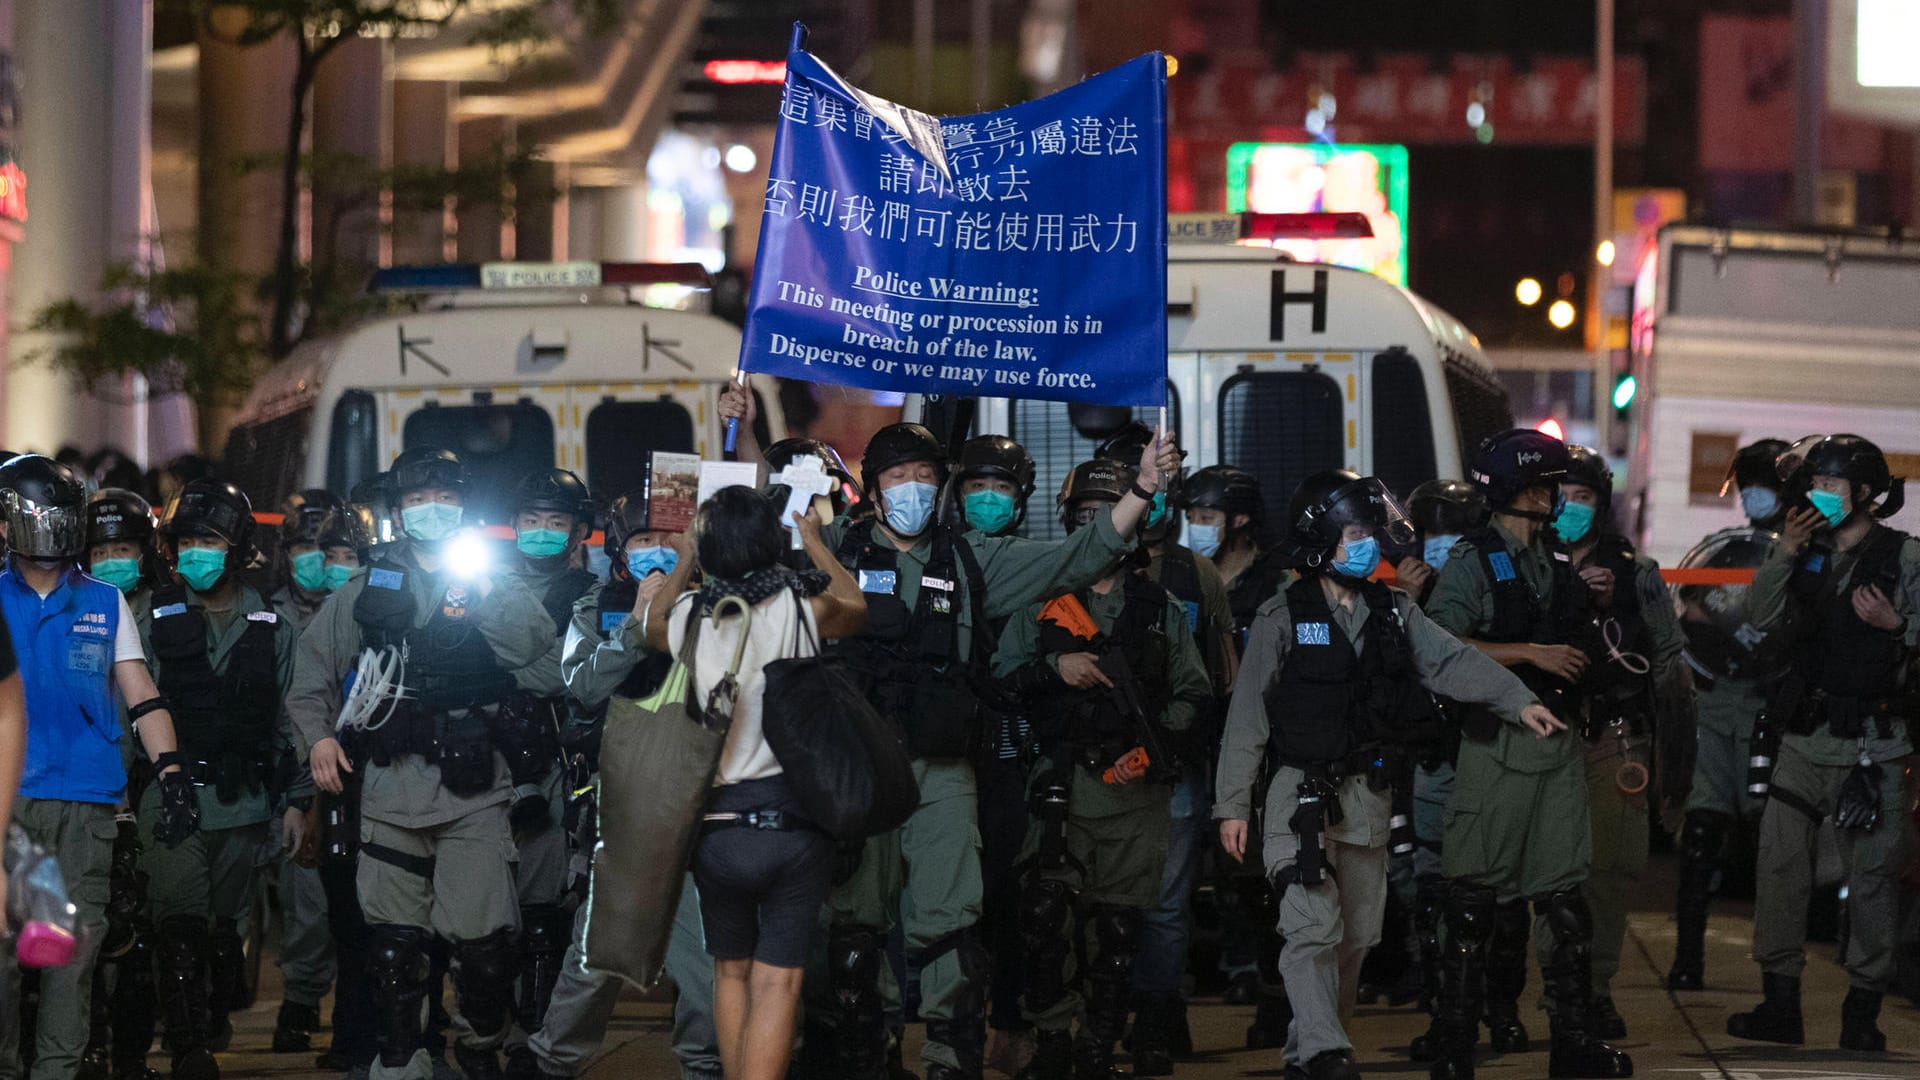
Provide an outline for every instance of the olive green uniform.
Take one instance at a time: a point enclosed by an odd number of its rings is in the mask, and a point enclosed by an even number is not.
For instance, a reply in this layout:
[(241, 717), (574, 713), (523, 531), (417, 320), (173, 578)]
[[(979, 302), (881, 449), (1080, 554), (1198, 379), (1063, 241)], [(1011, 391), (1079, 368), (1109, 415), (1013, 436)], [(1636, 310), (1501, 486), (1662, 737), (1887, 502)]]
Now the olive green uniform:
[[(542, 781), (542, 792), (548, 802), (550, 812), (546, 826), (515, 834), (517, 853), (516, 879), (519, 901), (523, 905), (558, 903), (566, 881), (566, 837), (560, 823), (564, 809), (566, 777), (557, 764)], [(513, 672), (518, 688), (543, 697), (559, 697), (568, 693), (560, 668), (567, 627), (561, 626), (545, 652), (531, 664)], [(512, 573), (533, 596), (543, 597), (560, 572), (524, 567)]]
[[(1463, 739), (1458, 755), (1455, 789), (1445, 817), (1442, 872), (1449, 879), (1491, 886), (1502, 901), (1551, 893), (1577, 886), (1586, 879), (1592, 860), (1592, 833), (1586, 787), (1586, 751), (1577, 732), (1579, 717), (1560, 717), (1570, 729), (1541, 738), (1520, 726), (1502, 725), (1492, 740)], [(1462, 639), (1479, 638), (1489, 631), (1494, 615), (1493, 594), (1479, 553), (1470, 541), (1455, 545), (1425, 610), (1437, 626)], [(1526, 545), (1496, 522), (1492, 527), (1503, 541), (1515, 571), (1539, 597), (1552, 589), (1553, 558), (1542, 537)]]
[[(1806, 808), (1823, 818), (1831, 816), (1839, 790), (1863, 752), (1881, 768), (1881, 819), (1873, 831), (1842, 829), (1837, 833), (1846, 874), (1848, 930), (1844, 962), (1856, 988), (1884, 994), (1895, 978), (1896, 911), (1911, 830), (1904, 773), (1912, 747), (1906, 720), (1895, 715), (1884, 737), (1869, 719), (1864, 741), (1839, 737), (1823, 722), (1810, 734), (1784, 734), (1760, 827), (1753, 956), (1765, 974), (1799, 977), (1805, 966), (1805, 918), (1812, 887), (1812, 858), (1819, 824)], [(1756, 628), (1771, 633), (1785, 628), (1800, 614), (1789, 584), (1797, 560), (1777, 541), (1758, 571), (1748, 593), (1749, 613)], [(1920, 634), (1920, 540), (1907, 538), (1898, 551), (1898, 586), (1886, 596), (1905, 621), (1904, 641), (1908, 657)], [(1858, 549), (1832, 555), (1832, 577), (1841, 593), (1851, 593)]]
[[(1065, 881), (1083, 913), (1102, 907), (1144, 912), (1158, 896), (1165, 868), (1171, 786), (1143, 779), (1111, 786), (1086, 766), (1072, 766), (1066, 826), (1066, 866), (1034, 871), (1041, 877)], [(1163, 636), (1154, 645), (1161, 653), (1167, 680), (1164, 688), (1139, 687), (1141, 695), (1165, 694), (1167, 704), (1156, 721), (1165, 732), (1186, 732), (1212, 693), (1203, 658), (1189, 630), (1186, 606), (1168, 595), (1159, 625)], [(1040, 655), (1040, 604), (1009, 621), (993, 663), (994, 675), (1003, 677)], [(1024, 1009), (1026, 1019), (1041, 1031), (1065, 1031), (1086, 1011), (1083, 996), (1073, 988), (1076, 980), (1067, 972), (1065, 994), (1040, 1010)], [(1127, 589), (1117, 580), (1105, 593), (1086, 588), (1077, 593), (1101, 634), (1112, 634), (1127, 603)], [(1081, 955), (1098, 956), (1102, 950), (1088, 918), (1068, 930), (1069, 942), (1078, 934)], [(1032, 862), (1040, 852), (1045, 823), (1031, 819), (1021, 857), (1022, 864)], [(1032, 767), (1029, 792), (1037, 792), (1054, 773), (1054, 765), (1044, 758)], [(1057, 675), (1060, 653), (1043, 657)]]
[[(1318, 885), (1280, 883), (1297, 865), (1301, 840), (1291, 826), (1305, 772), (1296, 766), (1278, 765), (1266, 793), (1261, 842), (1265, 874), (1280, 887), (1278, 930), (1284, 940), (1279, 966), (1294, 1016), (1287, 1039), (1286, 1059), (1301, 1066), (1323, 1052), (1352, 1048), (1342, 1022), (1353, 1014), (1361, 962), (1380, 938), (1387, 888), (1391, 791), (1373, 791), (1365, 775), (1346, 776), (1337, 786), (1341, 821), (1327, 825), (1322, 834), (1325, 863), (1332, 871)], [(1296, 633), (1286, 593), (1263, 602), (1252, 626), (1231, 702), (1219, 760), (1214, 819), (1251, 821), (1259, 773), (1267, 760), (1272, 729), (1267, 697), (1295, 645)], [(1515, 676), (1477, 650), (1465, 645), (1427, 618), (1404, 591), (1391, 589), (1415, 671), (1427, 689), (1459, 701), (1486, 701), (1511, 725), (1536, 698)], [(1364, 641), (1363, 631), (1372, 612), (1364, 595), (1354, 592), (1351, 607), (1329, 604), (1335, 623), (1358, 655)]]
[[(335, 961), (328, 923), (325, 890), (317, 867), (303, 867), (289, 855), (278, 858), (277, 889), (282, 911), (282, 932), (279, 963), (283, 976), (283, 999), (317, 1009), (334, 981)], [(325, 598), (310, 600), (289, 585), (276, 592), (270, 602), (295, 643)], [(294, 768), (285, 799), (290, 805), (302, 805), (314, 796), (310, 773), (303, 767)], [(297, 757), (292, 726), (283, 711), (275, 757), (290, 764)], [(271, 841), (275, 851), (281, 850), (282, 820), (270, 820)]]
[[(833, 925), (885, 929), (900, 920), (908, 952), (926, 955), (931, 945), (943, 947), (921, 967), (920, 1015), (931, 1025), (923, 1062), (958, 1071), (962, 1066), (954, 1047), (936, 1033), (950, 1028), (957, 1015), (967, 1024), (984, 1013), (982, 959), (957, 946), (981, 918), (983, 890), (977, 817), (977, 786), (972, 763), (963, 758), (920, 758), (912, 762), (921, 802), (905, 827), (868, 841), (851, 876), (836, 886), (828, 904)], [(980, 568), (986, 594), (981, 598), (985, 619), (1008, 618), (1054, 589), (1083, 587), (1105, 574), (1132, 545), (1118, 535), (1105, 514), (1063, 541), (1052, 544), (969, 531), (964, 536)], [(909, 611), (915, 611), (933, 546), (931, 528), (908, 550), (898, 552), (892, 592)], [(957, 562), (949, 593), (956, 623), (954, 665), (970, 662), (974, 640), (974, 602), (964, 567)], [(809, 1013), (836, 1015), (827, 980), (814, 979)], [(850, 523), (844, 518), (824, 530), (827, 548), (839, 551)]]
[(1766, 706), (1765, 694), (1757, 682), (1723, 677), (1696, 680), (1697, 726), (1696, 754), (1685, 812), (1703, 811), (1718, 813), (1739, 820), (1757, 820), (1765, 807), (1765, 799), (1747, 793), (1748, 770), (1755, 719)]
[[(383, 926), (428, 929), (458, 945), (519, 928), (513, 865), (516, 857), (507, 821), (512, 786), (504, 760), (494, 752), (492, 788), (471, 796), (454, 795), (441, 782), (440, 766), (415, 753), (400, 754), (383, 766), (370, 761), (354, 766), (363, 772), (360, 813), (362, 853), (357, 870), (357, 890), (366, 919), (377, 935)], [(300, 639), (287, 707), (304, 753), (323, 739), (334, 738), (346, 680), (362, 652), (363, 630), (355, 618), (355, 605), (368, 586), (370, 571), (361, 571), (328, 600)], [(537, 597), (511, 575), (499, 574), (486, 597), (466, 588), (464, 615), (487, 643), (500, 669), (511, 672), (534, 662), (551, 649), (556, 631)], [(451, 584), (445, 573), (420, 569), (406, 540), (382, 550), (381, 557), (405, 567), (405, 586), (413, 601), (414, 627), (424, 627), (441, 609)], [(479, 1033), (464, 1017), (455, 1016), (456, 1039), (463, 1048), (490, 1052), (506, 1037), (506, 1024), (491, 1033)], [(431, 1070), (424, 1050), (402, 1067), (375, 1061), (374, 1077), (424, 1080)], [(373, 844), (416, 863), (410, 868), (366, 855)]]

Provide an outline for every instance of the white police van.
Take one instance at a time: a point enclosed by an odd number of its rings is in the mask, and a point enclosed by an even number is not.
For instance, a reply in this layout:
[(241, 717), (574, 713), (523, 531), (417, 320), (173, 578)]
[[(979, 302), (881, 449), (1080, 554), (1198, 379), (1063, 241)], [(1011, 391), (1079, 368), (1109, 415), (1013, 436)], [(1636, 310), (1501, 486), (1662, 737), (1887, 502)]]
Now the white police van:
[[(1465, 476), (1464, 459), (1484, 436), (1512, 426), (1512, 410), (1475, 337), (1459, 321), (1412, 292), (1370, 273), (1329, 264), (1297, 262), (1270, 247), (1274, 240), (1372, 235), (1362, 214), (1177, 214), (1169, 218), (1167, 422), (1189, 454), (1188, 470), (1218, 463), (1237, 465), (1258, 477), (1275, 525), (1297, 483), (1316, 471), (1343, 467), (1382, 478), (1401, 498), (1427, 479)], [(1031, 536), (1050, 539), (1062, 533), (1051, 503), (1070, 468), (1090, 455), (1099, 438), (1135, 417), (1154, 425), (1156, 408), (1119, 409), (1044, 401), (982, 398), (974, 430), (1008, 435), (1025, 445), (1039, 466), (1035, 500), (1023, 529)]]
[[(741, 335), (734, 325), (706, 312), (646, 303), (685, 303), (709, 282), (703, 268), (690, 264), (502, 263), (393, 268), (376, 273), (372, 289), (392, 302), (390, 312), (306, 345), (262, 375), (249, 394), (224, 449), (224, 468), (262, 511), (275, 511), (287, 493), (319, 486), (343, 495), (380, 473), (403, 447), (434, 444), (457, 452), (474, 472), (473, 502), (482, 521), (502, 523), (512, 483), (529, 471), (559, 466), (577, 472), (597, 495), (607, 500), (640, 486), (650, 450), (719, 456), (723, 426), (714, 409), (738, 362)], [(764, 441), (785, 436), (772, 380), (755, 378)]]

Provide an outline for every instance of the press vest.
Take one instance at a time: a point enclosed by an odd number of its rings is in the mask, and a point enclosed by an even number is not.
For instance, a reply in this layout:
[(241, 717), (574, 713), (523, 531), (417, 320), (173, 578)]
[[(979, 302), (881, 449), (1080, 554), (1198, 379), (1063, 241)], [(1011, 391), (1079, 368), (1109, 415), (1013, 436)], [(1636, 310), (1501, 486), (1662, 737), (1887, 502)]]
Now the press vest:
[(1356, 755), (1385, 745), (1432, 738), (1438, 716), (1412, 662), (1412, 649), (1394, 597), (1388, 587), (1373, 581), (1359, 590), (1369, 606), (1369, 616), (1362, 629), (1363, 647), (1359, 651), (1336, 621), (1319, 579), (1305, 576), (1285, 590), (1294, 637), (1277, 678), (1264, 697), (1271, 723), (1270, 752), (1279, 763), (1305, 767), (1347, 762)]
[(214, 672), (208, 653), (210, 629), (203, 607), (192, 602), (184, 585), (166, 584), (153, 589), (150, 638), (159, 671), (158, 689), (167, 697), (177, 739), (186, 757), (209, 764), (223, 796), (256, 787), (266, 779), (281, 695), (275, 649), (279, 618), (271, 609), (245, 613), (246, 626), (227, 655), (225, 672)]
[(125, 791), (126, 777), (120, 744), (123, 732), (116, 711), (112, 671), (121, 600), (117, 588), (70, 567), (57, 587), (43, 600), (9, 563), (0, 574), (0, 601), (14, 649), (28, 714), (26, 758), (19, 793), (24, 798), (108, 804), (117, 802)]

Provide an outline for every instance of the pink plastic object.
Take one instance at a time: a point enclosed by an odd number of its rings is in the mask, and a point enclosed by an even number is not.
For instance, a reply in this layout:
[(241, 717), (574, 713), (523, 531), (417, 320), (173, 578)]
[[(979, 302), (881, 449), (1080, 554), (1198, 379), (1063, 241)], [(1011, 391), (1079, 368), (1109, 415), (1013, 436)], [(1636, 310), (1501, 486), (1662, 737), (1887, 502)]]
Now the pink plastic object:
[(76, 944), (74, 936), (58, 927), (44, 922), (34, 921), (26, 924), (17, 938), (16, 953), (19, 964), (24, 967), (47, 968), (64, 966), (72, 960)]

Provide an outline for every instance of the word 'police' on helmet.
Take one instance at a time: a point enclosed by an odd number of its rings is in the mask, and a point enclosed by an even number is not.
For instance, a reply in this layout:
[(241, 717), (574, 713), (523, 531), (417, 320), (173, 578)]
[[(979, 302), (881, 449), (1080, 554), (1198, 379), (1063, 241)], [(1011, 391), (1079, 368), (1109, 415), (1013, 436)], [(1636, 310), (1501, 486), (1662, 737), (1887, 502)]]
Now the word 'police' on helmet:
[(1116, 503), (1127, 494), (1136, 481), (1136, 471), (1132, 466), (1097, 458), (1076, 465), (1064, 479), (1056, 498), (1056, 507), (1060, 511), (1062, 523), (1071, 531), (1077, 523), (1075, 518), (1077, 505), (1086, 501)]
[(1303, 480), (1290, 499), (1286, 545), (1293, 556), (1308, 566), (1318, 566), (1330, 558), (1351, 525), (1364, 527), (1374, 536), (1390, 544), (1403, 545), (1412, 543), (1416, 532), (1411, 521), (1384, 484), (1376, 477), (1362, 477), (1348, 469), (1321, 471)]
[(160, 526), (160, 534), (173, 540), (183, 536), (212, 536), (224, 541), (235, 554), (235, 563), (245, 563), (255, 524), (250, 499), (240, 488), (230, 482), (211, 479), (199, 479), (191, 482), (181, 489), (169, 503)]
[(553, 468), (533, 472), (522, 478), (515, 486), (511, 506), (514, 514), (527, 511), (567, 513), (573, 515), (579, 523), (590, 523), (594, 515), (594, 506), (587, 486), (573, 473), (565, 469)]
[(821, 440), (802, 437), (793, 437), (777, 441), (765, 450), (763, 457), (767, 472), (767, 485), (762, 492), (779, 507), (784, 507), (791, 493), (789, 486), (775, 482), (774, 477), (797, 461), (810, 457), (819, 461), (823, 472), (834, 480), (834, 489), (829, 494), (835, 516), (846, 513), (850, 502), (849, 490), (857, 486), (841, 455), (829, 444)]
[(1421, 538), (1462, 535), (1476, 530), (1485, 525), (1490, 515), (1486, 495), (1477, 487), (1459, 479), (1436, 479), (1425, 482), (1414, 489), (1408, 500), (1408, 513)]
[(125, 542), (145, 546), (150, 544), (156, 534), (157, 517), (146, 499), (134, 492), (118, 488), (107, 488), (96, 493), (87, 505), (87, 543), (89, 547), (110, 543)]
[(865, 485), (870, 489), (876, 485), (880, 474), (886, 470), (900, 465), (917, 462), (927, 462), (935, 466), (940, 484), (946, 483), (948, 461), (945, 449), (929, 429), (919, 424), (902, 422), (883, 427), (870, 438), (862, 458), (862, 474)]
[(25, 557), (50, 560), (79, 557), (86, 545), (86, 488), (79, 474), (69, 466), (41, 455), (17, 455), (0, 466), (0, 492), (8, 525), (7, 548)]
[(1537, 487), (1557, 485), (1566, 475), (1571, 460), (1565, 442), (1533, 429), (1513, 429), (1487, 437), (1475, 452), (1470, 467), (1471, 478), (1486, 494), (1491, 508), (1496, 511), (1506, 511), (1521, 493)]
[[(1804, 497), (1816, 477), (1836, 477), (1846, 480), (1854, 489), (1854, 513), (1868, 507), (1885, 495), (1884, 501), (1870, 511), (1873, 517), (1884, 520), (1896, 514), (1904, 504), (1904, 478), (1892, 478), (1886, 457), (1877, 445), (1862, 437), (1850, 434), (1809, 435), (1790, 446), (1776, 462), (1777, 474), (1785, 484), (1790, 497)], [(1867, 488), (1865, 496), (1861, 498), (1858, 488)]]
[(1015, 487), (1017, 500), (1024, 501), (1032, 495), (1036, 485), (1037, 467), (1032, 457), (1020, 443), (1004, 435), (984, 435), (969, 440), (961, 446), (956, 472), (961, 481), (979, 477), (991, 477), (1007, 481)]

